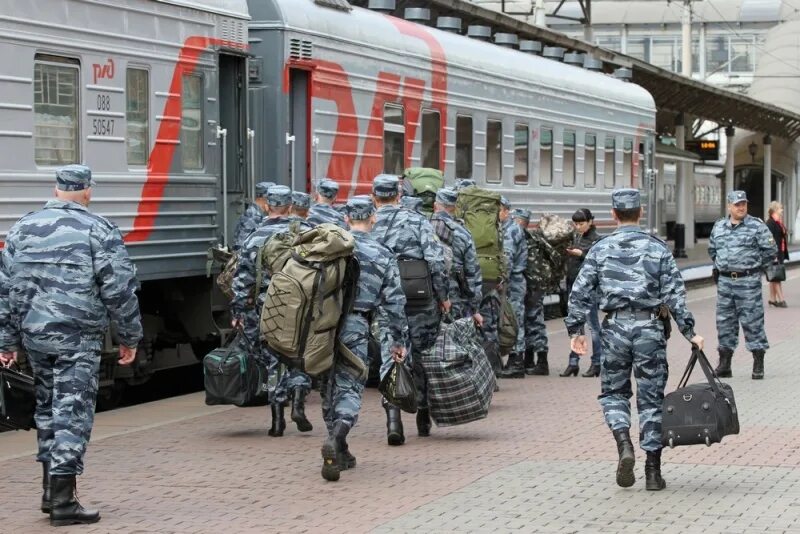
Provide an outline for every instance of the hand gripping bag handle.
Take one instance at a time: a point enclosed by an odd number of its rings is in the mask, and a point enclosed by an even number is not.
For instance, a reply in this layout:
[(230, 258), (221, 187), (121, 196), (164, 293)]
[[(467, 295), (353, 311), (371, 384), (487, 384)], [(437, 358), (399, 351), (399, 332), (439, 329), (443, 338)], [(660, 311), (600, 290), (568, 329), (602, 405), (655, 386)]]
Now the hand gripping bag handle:
[(688, 385), (688, 381), (696, 364), (699, 362), (701, 368), (709, 384), (714, 392), (715, 396), (724, 397), (719, 388), (717, 383), (721, 383), (713, 370), (711, 365), (703, 351), (693, 346), (692, 354), (688, 363), (685, 371), (678, 385), (679, 389)]

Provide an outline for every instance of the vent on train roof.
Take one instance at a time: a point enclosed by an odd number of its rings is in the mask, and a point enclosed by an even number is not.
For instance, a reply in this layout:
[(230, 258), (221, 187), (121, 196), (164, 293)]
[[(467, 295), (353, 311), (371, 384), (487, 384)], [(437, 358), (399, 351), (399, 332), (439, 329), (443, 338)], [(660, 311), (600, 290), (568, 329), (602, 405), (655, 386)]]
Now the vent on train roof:
[(221, 18), (218, 26), (219, 37), (223, 40), (242, 45), (246, 44), (246, 24), (244, 21), (240, 21), (228, 18)]
[(406, 20), (420, 23), (427, 23), (430, 19), (430, 10), (426, 8), (407, 8), (406, 7), (404, 17)]
[(316, 4), (322, 6), (349, 12), (352, 8), (348, 0), (314, 0)]
[(395, 11), (396, 7), (396, 0), (369, 0), (368, 9), (377, 11), (385, 13), (391, 13)]
[(512, 33), (496, 33), (494, 37), (494, 41), (497, 45), (505, 47), (512, 48), (516, 47), (519, 41), (518, 36)]
[(584, 62), (584, 54), (575, 52), (565, 54), (563, 59), (564, 63), (578, 67), (582, 67)]
[(460, 33), (462, 26), (462, 19), (455, 17), (446, 17), (438, 17), (437, 22), (437, 28), (441, 30), (456, 33)]
[(519, 43), (519, 50), (524, 52), (533, 54), (538, 55), (542, 55), (543, 46), (541, 42), (533, 40), (521, 40)]
[(492, 34), (491, 27), (487, 26), (479, 25), (470, 25), (467, 31), (467, 35), (472, 38), (480, 40), (487, 41), (491, 40)]
[(544, 47), (543, 56), (549, 59), (557, 61), (561, 61), (563, 58), (565, 52), (564, 48), (560, 47), (548, 47)]
[(313, 55), (313, 45), (311, 41), (292, 38), (290, 41), (290, 48), (289, 55), (291, 59), (300, 60), (311, 59)]
[(586, 55), (584, 59), (583, 67), (588, 70), (597, 72), (602, 71), (603, 67), (602, 61), (598, 59), (588, 55)]
[(622, 81), (629, 82), (632, 80), (632, 70), (628, 68), (623, 67), (615, 69), (613, 75), (616, 79), (618, 79)]

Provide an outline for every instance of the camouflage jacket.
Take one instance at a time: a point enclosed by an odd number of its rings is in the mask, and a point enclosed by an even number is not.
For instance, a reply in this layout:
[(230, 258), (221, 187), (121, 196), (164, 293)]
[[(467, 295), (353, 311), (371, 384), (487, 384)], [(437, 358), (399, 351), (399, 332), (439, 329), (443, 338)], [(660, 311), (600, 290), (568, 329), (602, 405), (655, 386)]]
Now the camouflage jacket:
[(503, 235), (503, 248), (509, 268), (510, 275), (520, 275), (524, 273), (526, 269), (528, 248), (524, 233), (521, 227), (509, 217), (502, 225)]
[(708, 250), (709, 255), (714, 262), (716, 268), (723, 272), (740, 271), (751, 269), (760, 269), (767, 266), (775, 260), (777, 253), (777, 248), (772, 234), (766, 225), (760, 219), (747, 215), (742, 222), (734, 226), (727, 217), (716, 222), (710, 236)]
[(599, 305), (603, 312), (631, 308), (645, 310), (652, 310), (663, 304), (668, 306), (680, 332), (688, 339), (693, 338), (695, 321), (686, 304), (686, 290), (680, 273), (670, 250), (663, 242), (643, 231), (639, 226), (626, 225), (618, 228), (614, 233), (597, 241), (588, 253), (574, 285), (569, 300), (569, 311), (565, 322), (569, 335), (582, 333), (588, 312), (596, 306), (595, 294), (599, 300)]
[(307, 222), (312, 225), (317, 225), (325, 223), (332, 223), (344, 229), (349, 230), (348, 226), (345, 222), (344, 215), (331, 206), (326, 204), (319, 203), (311, 206), (308, 216)]
[[(470, 232), (451, 215), (444, 211), (433, 214), (431, 221), (432, 225), (441, 220), (452, 233), (451, 243), (443, 243), (451, 247), (453, 254), (453, 262), (450, 275), (450, 298), (457, 298), (470, 303), (472, 310), (476, 312), (480, 307), (482, 296), (482, 277), (475, 247)], [(437, 232), (438, 237), (443, 240), (442, 236)]]
[(0, 258), (0, 350), (19, 349), (21, 342), (27, 349), (45, 352), (77, 349), (83, 339), (97, 339), (105, 335), (110, 317), (115, 325), (122, 345), (136, 347), (143, 335), (136, 291), (138, 287), (134, 267), (128, 255), (118, 228), (112, 223), (77, 203), (51, 199), (42, 210), (25, 215), (11, 229)]
[(248, 204), (246, 209), (239, 219), (234, 232), (233, 247), (233, 251), (240, 250), (244, 242), (250, 234), (258, 228), (265, 218), (265, 214), (257, 204)]

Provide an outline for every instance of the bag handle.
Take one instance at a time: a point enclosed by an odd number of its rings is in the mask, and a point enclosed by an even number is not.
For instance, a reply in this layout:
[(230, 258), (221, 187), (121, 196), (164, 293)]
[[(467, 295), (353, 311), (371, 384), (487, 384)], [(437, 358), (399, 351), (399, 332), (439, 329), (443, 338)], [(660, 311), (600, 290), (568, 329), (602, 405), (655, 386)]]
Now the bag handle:
[(699, 363), (702, 370), (709, 384), (714, 392), (715, 396), (723, 396), (718, 386), (721, 382), (715, 373), (710, 363), (702, 350), (693, 345), (692, 354), (688, 363), (685, 371), (678, 385), (678, 389), (686, 386), (696, 364)]

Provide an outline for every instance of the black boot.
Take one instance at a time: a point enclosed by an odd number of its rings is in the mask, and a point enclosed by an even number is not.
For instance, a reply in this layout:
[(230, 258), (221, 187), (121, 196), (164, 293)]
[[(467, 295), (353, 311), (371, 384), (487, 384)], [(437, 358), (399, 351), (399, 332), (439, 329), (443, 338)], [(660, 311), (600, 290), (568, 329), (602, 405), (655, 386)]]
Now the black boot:
[(419, 408), (416, 415), (416, 421), (418, 432), (418, 437), (426, 437), (430, 436), (430, 432), (432, 424), (431, 422), (430, 413), (428, 408)]
[(272, 420), (272, 425), (268, 433), (269, 436), (276, 437), (282, 437), (286, 427), (286, 423), (284, 417), (284, 405), (277, 403), (271, 404)]
[(753, 354), (753, 362), (752, 379), (759, 380), (764, 378), (764, 361), (765, 351), (761, 350), (754, 350), (752, 354)]
[(525, 374), (530, 375), (535, 374), (535, 370), (536, 366), (535, 361), (535, 353), (533, 348), (527, 348), (525, 352), (524, 364), (524, 368)]
[(306, 392), (301, 389), (295, 389), (293, 395), (292, 401), (291, 416), (292, 421), (296, 423), (297, 427), (300, 432), (308, 432), (313, 430), (313, 426), (307, 418), (304, 412)]
[(558, 375), (561, 377), (568, 377), (572, 375), (577, 377), (579, 372), (579, 368), (578, 365), (568, 365), (563, 372)]
[(333, 433), (334, 439), (336, 440), (340, 472), (341, 471), (354, 468), (356, 465), (356, 459), (354, 455), (350, 453), (348, 444), (346, 440), (350, 427), (344, 423), (339, 422), (334, 426)]
[(517, 353), (511, 353), (508, 358), (506, 367), (500, 371), (499, 378), (524, 378), (525, 374), (520, 357)]
[(540, 376), (549, 376), (548, 353), (546, 350), (537, 354), (538, 358), (535, 368), (532, 374)]
[(52, 475), (50, 484), (51, 500), (50, 522), (52, 526), (63, 526), (75, 524), (86, 524), (98, 522), (101, 516), (97, 510), (88, 510), (83, 508), (76, 498), (76, 477), (73, 475)]
[(580, 376), (585, 377), (598, 377), (600, 374), (600, 366), (595, 364), (591, 364), (587, 371)]
[[(344, 454), (347, 449), (346, 437), (350, 429), (348, 425), (340, 421), (335, 423), (332, 432), (323, 444), (321, 452), (323, 459), (321, 474), (324, 479), (330, 481), (338, 481), (340, 477), (340, 472), (347, 469), (349, 467), (345, 458)], [(353, 467), (355, 463), (355, 459), (353, 456)]]
[(387, 416), (387, 440), (389, 445), (396, 446), (402, 445), (405, 441), (400, 409), (394, 405), (386, 404), (385, 408)]
[(719, 356), (719, 363), (715, 371), (716, 374), (719, 378), (732, 377), (731, 364), (733, 353), (732, 349), (722, 348), (718, 348)]
[(619, 458), (616, 479), (617, 484), (621, 487), (631, 487), (635, 482), (634, 468), (635, 462), (635, 455), (633, 445), (629, 433), (629, 429), (624, 429), (612, 431), (617, 444)]
[(666, 484), (661, 474), (661, 452), (660, 448), (658, 451), (648, 451), (646, 457), (645, 469), (646, 489), (653, 491), (659, 491), (666, 488)]
[(44, 513), (49, 514), (51, 510), (50, 481), (49, 469), (50, 465), (49, 462), (42, 462), (43, 475), (42, 476), (42, 485), (43, 491), (41, 503), (41, 511)]

